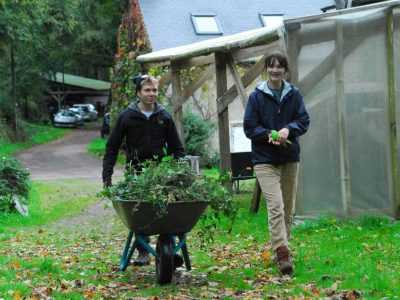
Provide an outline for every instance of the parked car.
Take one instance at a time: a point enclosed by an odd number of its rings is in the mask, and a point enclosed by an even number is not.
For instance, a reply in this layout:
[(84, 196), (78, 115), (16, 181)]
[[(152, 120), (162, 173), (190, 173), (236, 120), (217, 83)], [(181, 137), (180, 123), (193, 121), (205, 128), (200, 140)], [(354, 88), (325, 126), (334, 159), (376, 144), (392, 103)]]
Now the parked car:
[(79, 109), (79, 108), (72, 107), (68, 109), (73, 112), (76, 116), (78, 120), (78, 125), (81, 126), (84, 124), (84, 118), (86, 114), (85, 115), (84, 111)]
[(93, 104), (74, 104), (73, 107), (78, 108), (80, 108), (88, 114), (88, 120), (95, 121), (93, 120), (97, 120), (98, 116), (98, 113)]
[(79, 123), (78, 118), (74, 112), (68, 109), (62, 109), (57, 112), (54, 117), (53, 125), (56, 127), (78, 127)]
[(102, 125), (100, 134), (102, 139), (108, 138), (108, 137), (110, 133), (110, 114), (105, 112)]

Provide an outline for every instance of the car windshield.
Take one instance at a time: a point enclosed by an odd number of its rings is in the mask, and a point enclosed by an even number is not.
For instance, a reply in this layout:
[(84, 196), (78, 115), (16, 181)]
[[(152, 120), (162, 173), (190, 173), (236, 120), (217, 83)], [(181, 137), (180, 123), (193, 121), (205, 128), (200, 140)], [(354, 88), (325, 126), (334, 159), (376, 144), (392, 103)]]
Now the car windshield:
[(65, 110), (58, 113), (60, 114), (58, 115), (71, 117), (75, 116), (74, 112), (68, 110)]

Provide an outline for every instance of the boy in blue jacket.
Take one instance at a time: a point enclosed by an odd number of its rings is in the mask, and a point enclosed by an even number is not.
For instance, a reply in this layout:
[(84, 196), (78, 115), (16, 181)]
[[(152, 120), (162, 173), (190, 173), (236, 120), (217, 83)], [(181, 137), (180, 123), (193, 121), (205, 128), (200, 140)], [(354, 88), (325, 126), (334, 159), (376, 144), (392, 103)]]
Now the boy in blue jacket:
[[(265, 59), (265, 68), (268, 75), (268, 80), (257, 84), (256, 89), (250, 94), (244, 117), (244, 132), (251, 141), (252, 149), (252, 161), (261, 189), (267, 200), (269, 233), (277, 264), (282, 275), (290, 274), (294, 269), (288, 244), (295, 206), (295, 201), (298, 179), (300, 155), (299, 137), (307, 132), (310, 123), (309, 116), (304, 104), (303, 97), (297, 88), (285, 81), (284, 76), (289, 70), (287, 58), (283, 53), (274, 52)], [(277, 131), (277, 136), (272, 134), (272, 131)]]

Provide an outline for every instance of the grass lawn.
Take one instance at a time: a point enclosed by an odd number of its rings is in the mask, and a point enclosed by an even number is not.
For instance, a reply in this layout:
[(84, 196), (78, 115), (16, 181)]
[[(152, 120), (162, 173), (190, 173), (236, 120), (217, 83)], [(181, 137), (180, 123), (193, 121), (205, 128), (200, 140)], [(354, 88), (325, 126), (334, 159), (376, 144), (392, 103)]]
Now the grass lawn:
[[(266, 207), (262, 200), (258, 214), (249, 212), (254, 180), (241, 182), (241, 194), (233, 194), (240, 207), (239, 213), (231, 232), (227, 231), (229, 225), (226, 219), (222, 219), (219, 227), (214, 230), (214, 241), (211, 245), (201, 243), (199, 224), (188, 234), (188, 247), (193, 270), (178, 269), (174, 275), (173, 284), (162, 286), (156, 284), (154, 257), (150, 266), (139, 268), (130, 265), (124, 273), (118, 269), (128, 232), (117, 216), (100, 217), (91, 222), (77, 221), (68, 225), (57, 225), (56, 221), (62, 219), (77, 220), (72, 217), (99, 200), (96, 195), (100, 188), (99, 181), (81, 180), (33, 181), (28, 218), (13, 214), (0, 214), (0, 299), (134, 299), (139, 298), (162, 299), (367, 299), (398, 299), (400, 292), (400, 223), (380, 216), (365, 216), (356, 221), (341, 221), (329, 216), (324, 216), (314, 222), (302, 222), (294, 228), (290, 244), (294, 255), (295, 271), (292, 277), (280, 277), (272, 260), (273, 254), (268, 241)], [(102, 153), (105, 141), (100, 139), (90, 145), (92, 152)], [(206, 176), (216, 176), (216, 170), (206, 170)], [(114, 211), (111, 206), (103, 208)]]
[[(197, 226), (188, 235), (188, 246), (193, 269), (189, 272), (183, 269), (178, 270), (171, 285), (160, 286), (156, 284), (154, 260), (150, 266), (141, 268), (130, 266), (124, 273), (118, 270), (120, 260), (128, 231), (116, 216), (104, 220), (104, 227), (87, 224), (79, 224), (75, 227), (61, 228), (45, 224), (64, 216), (78, 213), (80, 209), (97, 200), (94, 194), (99, 187), (90, 182), (62, 181), (56, 182), (44, 181), (34, 183), (35, 194), (30, 219), (25, 221), (15, 216), (0, 216), (0, 299), (21, 299), (25, 297), (33, 299), (43, 299), (47, 297), (54, 299), (105, 299), (112, 298), (123, 299), (139, 297), (165, 299), (172, 297), (176, 299), (231, 299), (235, 298), (260, 299), (315, 299), (329, 297), (333, 299), (383, 299), (398, 299), (399, 291), (400, 255), (400, 224), (383, 217), (364, 217), (356, 222), (344, 222), (328, 217), (296, 226), (291, 243), (295, 261), (295, 272), (293, 277), (280, 277), (271, 259), (273, 255), (267, 241), (267, 224), (265, 206), (262, 201), (258, 214), (249, 213), (251, 191), (245, 191), (234, 195), (241, 207), (231, 233), (227, 233), (228, 224), (223, 219), (220, 227), (215, 230), (213, 244), (201, 245)], [(10, 230), (12, 226), (19, 230)]]
[(20, 151), (28, 148), (34, 145), (38, 144), (42, 144), (58, 138), (64, 135), (70, 131), (70, 129), (55, 128), (51, 125), (23, 123), (23, 125), (26, 135), (30, 137), (29, 141), (18, 143), (11, 143), (10, 141), (0, 140), (0, 157), (8, 156), (12, 153)]

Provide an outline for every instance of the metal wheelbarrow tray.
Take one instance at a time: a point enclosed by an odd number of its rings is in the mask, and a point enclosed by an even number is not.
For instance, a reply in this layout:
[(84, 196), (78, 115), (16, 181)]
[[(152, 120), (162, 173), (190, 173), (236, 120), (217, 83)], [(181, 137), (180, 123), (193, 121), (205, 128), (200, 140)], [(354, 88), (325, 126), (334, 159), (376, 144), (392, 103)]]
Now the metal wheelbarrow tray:
[[(186, 233), (192, 230), (198, 220), (202, 215), (210, 202), (205, 201), (187, 202), (174, 202), (168, 203), (166, 214), (161, 216), (157, 215), (157, 210), (152, 203), (135, 200), (121, 200), (112, 200), (113, 205), (119, 217), (125, 226), (130, 230), (122, 257), (120, 268), (123, 272), (126, 269), (135, 250), (139, 244), (149, 251), (156, 259), (156, 270), (157, 282), (160, 284), (166, 284), (171, 283), (173, 274), (175, 270), (175, 264), (174, 259), (177, 252), (181, 250), (183, 255), (183, 259), (187, 270), (191, 270), (191, 266), (186, 241)], [(157, 235), (158, 233), (157, 245), (155, 250), (145, 241), (144, 236)], [(173, 236), (179, 236), (179, 242), (176, 246)], [(134, 233), (136, 237), (131, 244)]]
[(187, 202), (169, 202), (167, 208), (167, 213), (161, 217), (157, 216), (157, 212), (152, 203), (135, 200), (113, 200), (113, 205), (117, 213), (125, 226), (131, 231), (137, 234), (147, 235), (164, 234), (170, 234), (175, 235), (189, 232), (195, 225), (207, 207), (209, 203), (205, 201)]

